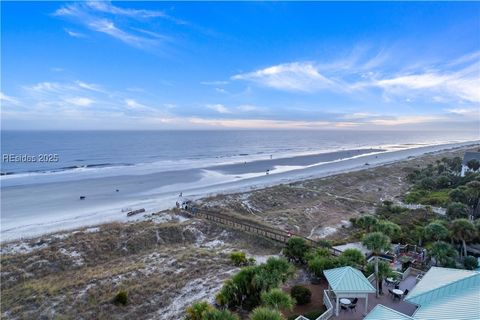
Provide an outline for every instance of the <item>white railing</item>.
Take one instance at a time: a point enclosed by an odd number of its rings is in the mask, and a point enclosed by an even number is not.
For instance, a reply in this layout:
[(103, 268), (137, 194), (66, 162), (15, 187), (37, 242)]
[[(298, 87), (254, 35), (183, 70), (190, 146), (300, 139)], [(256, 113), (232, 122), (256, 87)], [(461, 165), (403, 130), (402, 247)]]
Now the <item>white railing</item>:
[[(324, 290), (324, 294), (323, 299), (324, 304), (327, 310), (325, 312), (315, 319), (316, 320), (328, 320), (333, 314), (333, 306), (328, 295), (329, 294), (329, 290)], [(309, 319), (303, 316), (299, 316), (294, 320), (309, 320)]]

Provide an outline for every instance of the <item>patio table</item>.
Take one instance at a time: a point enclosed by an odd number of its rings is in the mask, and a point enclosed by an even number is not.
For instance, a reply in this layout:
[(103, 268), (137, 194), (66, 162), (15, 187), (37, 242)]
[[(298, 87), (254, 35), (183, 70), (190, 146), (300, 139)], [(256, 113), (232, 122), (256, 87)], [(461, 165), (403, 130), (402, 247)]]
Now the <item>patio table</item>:
[(340, 298), (340, 303), (344, 305), (350, 305), (351, 303), (351, 301), (349, 299), (343, 298), (341, 300)]
[(404, 294), (404, 292), (402, 290), (398, 289), (394, 289), (391, 291), (395, 294), (400, 295), (400, 296)]

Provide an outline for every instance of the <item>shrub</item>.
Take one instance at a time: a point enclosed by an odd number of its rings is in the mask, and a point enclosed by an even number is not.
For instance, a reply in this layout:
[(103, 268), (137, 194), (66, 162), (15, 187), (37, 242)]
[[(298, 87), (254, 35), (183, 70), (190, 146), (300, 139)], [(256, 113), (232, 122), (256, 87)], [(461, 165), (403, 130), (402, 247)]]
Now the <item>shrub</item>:
[(353, 265), (363, 265), (365, 262), (365, 257), (363, 253), (360, 250), (352, 248), (348, 248), (350, 249), (346, 249), (340, 256), (341, 261), (342, 259), (342, 264)]
[(285, 309), (292, 310), (295, 304), (295, 301), (289, 294), (278, 288), (274, 288), (267, 292), (263, 292), (261, 295), (262, 304), (264, 306), (276, 309)]
[(305, 239), (298, 237), (291, 237), (288, 241), (286, 246), (284, 249), (284, 254), (287, 258), (296, 262), (298, 262), (303, 263), (305, 255), (311, 247), (308, 244)]
[(468, 218), (469, 212), (469, 208), (465, 204), (457, 202), (452, 202), (447, 208), (446, 214), (450, 219), (467, 218)]
[(263, 307), (259, 307), (259, 308), (254, 309), (250, 316), (250, 320), (282, 320), (284, 319), (281, 313), (277, 310)]
[(308, 267), (311, 272), (318, 278), (322, 278), (323, 276), (323, 271), (329, 269), (335, 268), (337, 265), (338, 260), (334, 257), (316, 257), (314, 258), (308, 262)]
[(464, 265), (465, 269), (470, 270), (474, 270), (478, 268), (478, 260), (476, 257), (472, 256), (466, 256), (464, 260)]
[(247, 258), (245, 253), (240, 251), (236, 252), (232, 252), (230, 255), (230, 260), (237, 266), (242, 266), (247, 265), (249, 264), (249, 260)]
[(113, 299), (113, 303), (116, 305), (124, 305), (124, 306), (128, 304), (128, 295), (126, 291), (119, 291), (115, 296)]
[(296, 285), (291, 288), (290, 295), (296, 300), (298, 305), (302, 305), (310, 303), (311, 299), (311, 291), (307, 288), (303, 286), (299, 285)]

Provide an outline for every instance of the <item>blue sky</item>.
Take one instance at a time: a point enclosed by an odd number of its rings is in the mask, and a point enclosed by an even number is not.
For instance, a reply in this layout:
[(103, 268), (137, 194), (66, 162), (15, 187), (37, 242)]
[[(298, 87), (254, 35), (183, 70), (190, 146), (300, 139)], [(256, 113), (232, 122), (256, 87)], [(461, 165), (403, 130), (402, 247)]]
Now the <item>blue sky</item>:
[(420, 129), (479, 130), (480, 104), (480, 3), (453, 3), (307, 2), (228, 2), (224, 3), (178, 2), (1, 2), (2, 15), (1, 64), (1, 113), (3, 129), (190, 129), (209, 128)]

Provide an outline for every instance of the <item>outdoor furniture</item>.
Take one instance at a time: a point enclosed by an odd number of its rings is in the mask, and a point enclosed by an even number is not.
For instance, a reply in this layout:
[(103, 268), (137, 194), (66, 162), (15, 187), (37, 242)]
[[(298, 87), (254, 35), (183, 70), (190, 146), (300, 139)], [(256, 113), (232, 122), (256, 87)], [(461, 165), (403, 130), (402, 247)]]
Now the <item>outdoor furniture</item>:
[(394, 288), (398, 290), (399, 288), (399, 283), (396, 283), (394, 287)]
[(397, 288), (396, 288), (392, 290), (393, 293), (399, 295), (403, 295), (404, 293), (403, 291)]
[(387, 285), (392, 285), (395, 281), (393, 278), (389, 277), (388, 276), (385, 280)]
[(408, 293), (409, 291), (410, 290), (406, 289), (403, 294), (405, 297)]
[(347, 307), (352, 311), (355, 310), (356, 313), (356, 304), (352, 304)]
[(349, 299), (343, 298), (341, 300), (340, 298), (340, 303), (343, 305), (347, 306), (351, 304), (352, 303)]
[(358, 298), (354, 298), (352, 301), (352, 305), (353, 303), (354, 305), (358, 302)]
[(343, 310), (347, 311), (348, 309), (349, 308), (343, 305), (340, 305), (341, 309), (342, 310)]
[(392, 290), (393, 289), (388, 289), (389, 293), (393, 296), (394, 294)]

